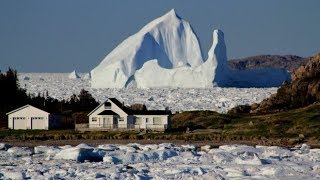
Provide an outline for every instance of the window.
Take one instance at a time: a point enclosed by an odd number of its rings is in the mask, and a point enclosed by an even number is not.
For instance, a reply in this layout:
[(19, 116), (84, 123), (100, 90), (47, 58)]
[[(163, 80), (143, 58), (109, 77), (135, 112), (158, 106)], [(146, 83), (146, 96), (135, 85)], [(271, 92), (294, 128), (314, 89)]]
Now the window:
[(97, 117), (92, 117), (92, 122), (96, 122), (97, 121)]
[(25, 117), (13, 117), (13, 120), (25, 120)]
[(154, 117), (153, 120), (153, 124), (162, 124), (161, 117)]
[(146, 118), (146, 123), (149, 123), (149, 118)]
[(142, 124), (142, 118), (140, 117), (136, 117), (136, 119), (135, 124), (140, 125)]
[(31, 120), (43, 120), (45, 118), (43, 117), (31, 117)]
[(125, 118), (121, 117), (120, 116), (119, 121), (124, 121), (124, 119)]

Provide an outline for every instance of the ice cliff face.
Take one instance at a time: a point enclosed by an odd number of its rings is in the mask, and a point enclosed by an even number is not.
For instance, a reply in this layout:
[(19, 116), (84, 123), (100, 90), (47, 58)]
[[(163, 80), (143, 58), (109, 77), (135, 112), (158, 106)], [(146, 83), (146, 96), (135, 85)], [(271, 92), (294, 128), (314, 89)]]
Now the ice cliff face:
[(261, 87), (279, 86), (284, 80), (290, 80), (289, 74), (285, 71), (279, 70), (243, 71), (236, 71), (229, 69), (227, 62), (226, 48), (223, 31), (217, 30), (213, 31), (213, 44), (208, 53), (208, 59), (203, 62), (200, 46), (198, 40), (189, 23), (177, 16), (174, 10), (172, 10), (161, 17), (156, 19), (145, 26), (137, 33), (128, 38), (117, 47), (95, 68), (91, 72), (91, 82), (93, 88), (121, 88), (134, 86), (140, 88), (167, 87), (198, 88), (206, 88), (214, 86)]
[[(214, 81), (218, 82), (222, 81), (220, 76), (217, 75), (217, 73), (227, 73), (229, 69), (228, 68), (223, 61), (226, 61), (225, 51), (226, 53), (223, 37), (223, 33), (219, 30), (215, 30), (213, 33), (213, 44), (209, 52), (207, 61), (198, 66), (194, 67), (190, 66), (182, 66), (170, 69), (161, 68), (158, 60), (154, 59), (145, 63), (142, 68), (136, 71), (135, 76), (136, 83), (138, 88), (163, 87), (172, 87), (195, 88), (205, 88), (212, 87)], [(224, 78), (224, 76), (221, 77)]]

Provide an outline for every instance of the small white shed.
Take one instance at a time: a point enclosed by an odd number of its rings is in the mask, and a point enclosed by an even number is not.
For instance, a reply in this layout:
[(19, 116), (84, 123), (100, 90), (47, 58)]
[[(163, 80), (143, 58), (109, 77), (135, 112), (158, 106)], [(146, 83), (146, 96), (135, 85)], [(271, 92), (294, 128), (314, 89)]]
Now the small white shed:
[(60, 118), (60, 116), (56, 115), (52, 115), (49, 113), (33, 106), (29, 105), (24, 106), (7, 113), (8, 117), (8, 128), (11, 129), (25, 129), (23, 130), (30, 129), (41, 129), (46, 130), (54, 128), (59, 126)]

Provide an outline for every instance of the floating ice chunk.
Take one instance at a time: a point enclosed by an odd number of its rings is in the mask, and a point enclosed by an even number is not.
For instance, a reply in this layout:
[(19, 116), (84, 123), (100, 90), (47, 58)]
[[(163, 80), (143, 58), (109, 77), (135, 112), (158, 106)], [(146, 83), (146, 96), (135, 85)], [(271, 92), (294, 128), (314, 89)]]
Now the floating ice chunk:
[(209, 145), (204, 145), (206, 146), (201, 146), (201, 148), (200, 148), (202, 151), (209, 152), (209, 151), (211, 148), (211, 146)]
[(263, 164), (261, 160), (256, 153), (249, 152), (245, 152), (245, 153), (236, 157), (234, 162), (237, 164), (256, 165), (261, 165)]
[(61, 149), (57, 147), (51, 146), (38, 146), (34, 147), (34, 153), (37, 154), (53, 155), (54, 155), (61, 151)]
[(120, 149), (115, 145), (109, 144), (106, 144), (102, 145), (98, 145), (98, 147), (96, 148), (101, 149), (107, 151), (114, 151)]
[(94, 147), (84, 143), (82, 143), (76, 146), (78, 148), (94, 149)]
[(196, 149), (197, 148), (193, 145), (188, 144), (186, 145), (181, 145), (182, 149), (185, 151), (195, 151)]
[(76, 79), (80, 78), (80, 77), (76, 71), (74, 69), (74, 71), (70, 73), (68, 77), (70, 78), (68, 79)]
[(229, 164), (234, 162), (235, 156), (231, 154), (230, 153), (223, 150), (217, 149), (211, 149), (210, 151), (209, 149), (208, 155), (204, 156), (204, 154), (200, 159), (200, 160), (205, 161), (207, 161), (209, 157), (211, 160), (212, 161), (219, 164)]
[(261, 151), (258, 149), (252, 146), (243, 145), (239, 145), (235, 144), (237, 145), (225, 145), (219, 146), (219, 149), (224, 150), (234, 155), (238, 155), (248, 152), (256, 153), (260, 153)]
[(115, 156), (111, 156), (107, 155), (103, 157), (103, 162), (104, 162), (112, 164), (117, 164), (122, 163), (122, 160)]
[(261, 150), (260, 157), (266, 159), (271, 159), (269, 158), (276, 159), (280, 160), (284, 158), (288, 158), (292, 156), (293, 155), (291, 151), (289, 149), (281, 147), (275, 146), (256, 146), (257, 149)]
[(2, 143), (0, 143), (0, 150), (7, 150), (12, 147), (10, 144)]
[(155, 150), (159, 148), (160, 147), (156, 144), (147, 144), (149, 145), (141, 146), (140, 145), (140, 149), (144, 151), (146, 151)]
[(202, 175), (206, 173), (206, 172), (203, 168), (199, 167), (194, 169), (193, 168), (193, 172), (197, 174), (198, 175)]
[(27, 147), (12, 147), (10, 148), (6, 151), (14, 156), (19, 157), (27, 156), (30, 156), (32, 153), (31, 149)]
[(301, 153), (309, 153), (310, 149), (310, 148), (311, 147), (306, 144), (302, 144), (301, 148), (300, 149)]
[(92, 161), (102, 161), (104, 154), (98, 150), (96, 150), (92, 148), (88, 148), (72, 147), (73, 148), (69, 148), (61, 150), (60, 152), (55, 155), (54, 159), (59, 159), (74, 160), (80, 162), (84, 162), (85, 160)]
[(3, 175), (3, 179), (10, 179), (14, 180), (18, 179), (16, 180), (22, 179), (26, 179), (26, 175), (25, 172), (18, 169), (4, 169), (6, 170), (2, 170), (0, 173), (1, 174)]

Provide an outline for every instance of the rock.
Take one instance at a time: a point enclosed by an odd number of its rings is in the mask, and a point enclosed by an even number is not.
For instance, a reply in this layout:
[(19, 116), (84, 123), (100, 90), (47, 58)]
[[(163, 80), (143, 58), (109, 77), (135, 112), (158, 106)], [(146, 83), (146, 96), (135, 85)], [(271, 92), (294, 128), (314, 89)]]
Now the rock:
[(258, 103), (254, 103), (251, 105), (251, 109), (252, 111), (257, 109), (259, 106), (259, 104)]
[(304, 107), (312, 104), (320, 100), (320, 77), (319, 79), (320, 73), (320, 52), (308, 61), (306, 65), (300, 67), (293, 73), (292, 78), (293, 81), (290, 83), (283, 83), (281, 87), (278, 89), (277, 93), (272, 95), (268, 98), (264, 100), (260, 103), (258, 108), (255, 109), (251, 112), (256, 113), (264, 113), (277, 112), (285, 110)]
[(246, 113), (250, 113), (251, 107), (252, 106), (246, 105), (239, 105), (231, 109), (226, 113), (231, 114)]

